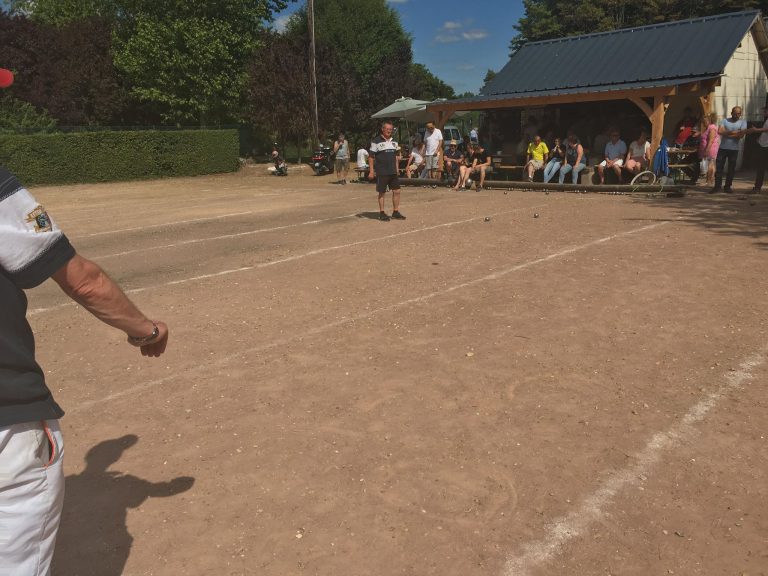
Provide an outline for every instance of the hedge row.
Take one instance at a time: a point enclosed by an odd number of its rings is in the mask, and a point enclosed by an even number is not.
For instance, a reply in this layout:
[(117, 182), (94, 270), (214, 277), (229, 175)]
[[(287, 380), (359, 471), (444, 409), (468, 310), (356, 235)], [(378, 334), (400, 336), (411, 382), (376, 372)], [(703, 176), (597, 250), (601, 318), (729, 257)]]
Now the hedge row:
[(238, 168), (239, 144), (237, 130), (192, 130), (188, 131), (128, 131), (11, 135), (0, 135), (0, 164), (15, 174), (26, 185), (78, 183), (113, 181), (196, 175), (234, 171)]

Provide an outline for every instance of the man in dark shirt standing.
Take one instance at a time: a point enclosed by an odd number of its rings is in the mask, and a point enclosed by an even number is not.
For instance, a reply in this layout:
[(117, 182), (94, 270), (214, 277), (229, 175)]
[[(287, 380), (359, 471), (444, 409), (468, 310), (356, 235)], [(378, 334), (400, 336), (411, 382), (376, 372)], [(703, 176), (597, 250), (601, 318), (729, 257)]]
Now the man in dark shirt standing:
[(384, 121), (381, 126), (381, 132), (371, 141), (369, 160), (369, 180), (376, 178), (376, 188), (380, 213), (379, 218), (383, 221), (390, 221), (389, 217), (384, 210), (384, 197), (388, 187), (392, 193), (393, 209), (392, 218), (402, 220), (406, 217), (399, 212), (400, 195), (399, 170), (400, 148), (397, 142), (392, 138), (393, 124), (388, 121)]
[(63, 501), (64, 483), (63, 460), (63, 440), (58, 422), (63, 413), (46, 385), (43, 371), (35, 360), (34, 337), (26, 318), (27, 300), (24, 292), (53, 277), (66, 294), (105, 323), (125, 332), (131, 345), (139, 347), (144, 356), (160, 356), (166, 348), (168, 329), (164, 323), (152, 321), (142, 314), (113, 281), (95, 264), (78, 255), (65, 236), (44, 209), (11, 173), (0, 166), (0, 573), (24, 576), (41, 576), (49, 574)]

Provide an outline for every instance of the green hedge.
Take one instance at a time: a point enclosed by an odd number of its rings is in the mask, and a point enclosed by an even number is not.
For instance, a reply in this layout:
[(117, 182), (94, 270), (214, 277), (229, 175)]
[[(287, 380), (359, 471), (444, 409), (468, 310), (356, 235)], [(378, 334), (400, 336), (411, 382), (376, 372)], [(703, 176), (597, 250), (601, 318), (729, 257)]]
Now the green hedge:
[(237, 170), (239, 145), (237, 130), (190, 130), (186, 131), (126, 131), (12, 135), (0, 135), (0, 164), (15, 174), (25, 185), (97, 182), (198, 175), (233, 171)]

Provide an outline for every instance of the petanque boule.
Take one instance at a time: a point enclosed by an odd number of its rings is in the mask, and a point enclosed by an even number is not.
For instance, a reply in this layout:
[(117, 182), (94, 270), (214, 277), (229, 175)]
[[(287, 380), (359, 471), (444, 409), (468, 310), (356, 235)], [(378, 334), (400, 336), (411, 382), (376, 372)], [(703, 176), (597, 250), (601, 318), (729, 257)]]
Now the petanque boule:
[(533, 217), (535, 218), (539, 218), (539, 214), (538, 213), (534, 213)]
[(489, 217), (485, 217), (484, 220), (486, 222), (490, 222), (491, 218)]

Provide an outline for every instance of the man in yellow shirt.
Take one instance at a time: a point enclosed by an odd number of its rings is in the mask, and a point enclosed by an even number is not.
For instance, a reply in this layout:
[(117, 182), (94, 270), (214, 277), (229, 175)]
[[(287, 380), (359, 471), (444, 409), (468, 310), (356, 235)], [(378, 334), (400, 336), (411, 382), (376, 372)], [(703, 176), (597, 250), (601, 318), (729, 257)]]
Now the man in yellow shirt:
[(538, 170), (542, 170), (544, 166), (544, 160), (549, 152), (547, 145), (541, 139), (540, 135), (535, 135), (533, 141), (528, 145), (526, 163), (525, 169), (527, 173), (527, 178), (529, 182), (533, 182), (534, 173)]

